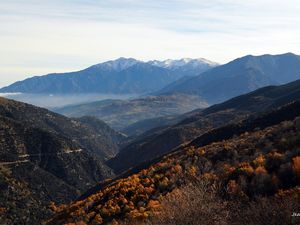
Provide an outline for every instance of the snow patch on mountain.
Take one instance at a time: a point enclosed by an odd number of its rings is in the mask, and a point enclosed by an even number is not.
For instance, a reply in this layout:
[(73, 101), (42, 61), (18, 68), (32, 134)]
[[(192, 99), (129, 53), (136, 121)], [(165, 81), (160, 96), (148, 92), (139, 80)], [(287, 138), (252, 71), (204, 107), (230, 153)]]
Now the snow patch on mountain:
[(132, 58), (126, 58), (122, 57), (115, 60), (112, 60), (108, 61), (98, 64), (94, 65), (93, 67), (99, 68), (110, 71), (114, 71), (118, 72), (126, 69), (134, 65), (139, 63), (148, 64), (159, 67), (174, 70), (172, 69), (177, 69), (183, 67), (187, 67), (195, 69), (199, 68), (212, 67), (218, 66), (219, 64), (208, 60), (203, 58), (192, 59), (192, 58), (173, 59), (169, 59), (161, 61), (157, 60), (153, 60), (146, 62)]
[(137, 60), (133, 58), (127, 58), (121, 57), (115, 60), (111, 60), (103, 63), (101, 63), (93, 66), (96, 67), (100, 67), (104, 69), (116, 71), (121, 71), (126, 69), (142, 61)]
[(187, 66), (189, 66), (193, 68), (199, 67), (210, 66), (216, 66), (219, 64), (203, 58), (191, 59), (193, 58), (181, 58), (183, 59), (172, 60), (174, 59), (169, 59), (161, 61), (157, 60), (154, 60), (147, 62), (153, 65), (165, 68), (172, 69), (176, 69), (180, 67)]

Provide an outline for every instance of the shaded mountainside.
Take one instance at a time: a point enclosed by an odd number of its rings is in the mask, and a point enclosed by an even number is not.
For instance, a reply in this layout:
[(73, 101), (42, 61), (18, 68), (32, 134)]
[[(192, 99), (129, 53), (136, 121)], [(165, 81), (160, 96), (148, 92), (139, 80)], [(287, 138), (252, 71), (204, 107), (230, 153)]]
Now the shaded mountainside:
[(1, 200), (0, 207), (5, 211), (0, 216), (0, 221), (9, 224), (35, 224), (46, 217), (50, 212), (46, 210), (51, 201), (59, 203), (65, 203), (74, 199), (83, 192), (100, 181), (112, 176), (114, 174), (101, 161), (92, 156), (81, 148), (71, 140), (41, 129), (10, 119), (6, 117), (0, 116), (0, 156), (1, 160), (0, 165), (0, 196)]
[(37, 224), (51, 214), (48, 206), (51, 201), (61, 204), (69, 202), (100, 181), (112, 177), (113, 173), (104, 163), (105, 158), (113, 156), (118, 150), (118, 142), (124, 137), (114, 131), (101, 121), (97, 119), (85, 117), (78, 120), (69, 119), (41, 108), (10, 100), (0, 98), (0, 209), (0, 224)]
[(158, 129), (159, 128), (166, 126), (170, 126), (171, 124), (175, 124), (179, 122), (181, 117), (176, 115), (172, 115), (174, 116), (169, 116), (157, 117), (149, 119), (142, 120), (134, 123), (126, 127), (122, 130), (122, 132), (128, 135), (132, 138), (133, 137), (137, 137), (142, 134), (144, 134), (148, 131), (150, 131), (156, 128)]
[[(238, 123), (229, 125), (206, 134), (183, 146), (179, 147), (173, 152), (155, 160), (148, 164), (130, 171), (113, 180), (102, 183), (78, 200), (65, 207), (56, 208), (57, 214), (54, 218), (47, 222), (47, 224), (63, 224), (67, 222), (80, 222), (84, 224), (114, 224), (118, 222), (122, 224), (183, 224), (187, 221), (191, 224), (220, 224), (241, 224), (245, 221), (249, 224), (264, 224), (267, 219), (270, 224), (299, 224), (299, 218), (292, 217), (290, 213), (300, 209), (300, 106), (300, 102), (298, 101), (286, 105), (270, 112)], [(202, 140), (207, 140), (205, 144)]]
[(103, 120), (115, 129), (125, 131), (124, 128), (134, 123), (147, 119), (166, 116), (177, 115), (199, 108), (207, 107), (207, 103), (197, 96), (178, 94), (180, 95), (151, 96), (130, 100), (107, 100), (72, 106), (54, 109), (57, 112), (66, 115), (66, 116), (77, 117), (88, 115), (97, 117)]
[(71, 139), (83, 148), (87, 149), (104, 159), (110, 158), (118, 152), (118, 143), (124, 139), (124, 135), (121, 134), (108, 127), (105, 123), (94, 118), (88, 117), (80, 119), (71, 119), (45, 109), (36, 107), (31, 105), (2, 98), (0, 98), (0, 115), (22, 122), (28, 125), (37, 127)]
[(57, 73), (29, 78), (23, 81), (19, 81), (7, 87), (0, 89), (0, 92), (5, 92), (42, 93), (54, 93), (58, 94), (77, 93), (94, 93), (117, 94), (140, 93), (146, 93), (156, 91), (160, 89), (183, 76), (188, 76), (198, 74), (218, 65), (213, 63), (204, 62), (197, 60), (198, 64), (189, 64), (188, 62), (173, 69), (173, 67), (169, 67), (153, 65), (153, 63), (147, 63), (130, 58), (118, 58), (120, 59), (109, 61), (95, 65), (80, 71), (65, 73)]
[(182, 93), (197, 94), (211, 104), (221, 102), (233, 97), (243, 94), (268, 85), (277, 85), (287, 83), (296, 80), (300, 78), (300, 57), (291, 53), (286, 53), (288, 54), (276, 55), (250, 56), (251, 55), (236, 59), (224, 65), (215, 68), (203, 73), (198, 76), (175, 83), (168, 86), (160, 91), (159, 92), (160, 94), (171, 93)]
[(300, 80), (288, 84), (280, 86), (271, 86), (260, 89), (248, 94), (237, 97), (223, 103), (215, 105), (203, 110), (197, 110), (187, 114), (183, 120), (175, 125), (165, 127), (151, 131), (147, 131), (148, 135), (144, 135), (123, 148), (117, 156), (108, 161), (108, 165), (115, 170), (116, 174), (124, 171), (143, 162), (151, 160), (171, 151), (172, 149), (201, 135), (212, 129), (223, 126), (231, 122), (238, 121), (249, 116), (249, 115), (262, 112), (273, 109), (279, 106), (283, 105), (300, 98)]

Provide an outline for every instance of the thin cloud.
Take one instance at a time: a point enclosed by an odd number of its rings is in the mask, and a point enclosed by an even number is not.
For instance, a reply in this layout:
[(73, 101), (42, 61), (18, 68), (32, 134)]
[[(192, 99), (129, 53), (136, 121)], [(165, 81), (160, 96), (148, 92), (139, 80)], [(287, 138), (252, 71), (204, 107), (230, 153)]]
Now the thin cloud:
[(25, 1), (11, 0), (0, 2), (0, 45), (1, 49), (0, 58), (2, 65), (0, 69), (1, 82), (0, 86), (28, 76), (60, 71), (81, 69), (90, 65), (121, 56), (138, 58), (143, 60), (188, 57), (203, 57), (223, 63), (240, 56), (247, 54), (255, 54), (293, 52), (300, 52), (300, 17), (299, 13), (300, 7), (296, 0), (279, 1), (275, 0), (247, 0), (243, 1), (229, 0), (198, 1), (194, 0), (153, 1), (137, 0), (109, 0), (103, 1), (85, 0), (29, 0)]

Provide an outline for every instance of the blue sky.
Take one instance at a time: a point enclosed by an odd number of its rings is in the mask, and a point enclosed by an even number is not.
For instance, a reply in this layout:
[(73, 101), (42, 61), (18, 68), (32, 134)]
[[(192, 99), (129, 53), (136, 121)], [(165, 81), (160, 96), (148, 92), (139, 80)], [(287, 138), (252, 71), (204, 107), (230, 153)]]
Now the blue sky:
[(224, 63), (241, 56), (249, 54), (259, 55), (266, 53), (274, 54), (288, 52), (300, 53), (300, 6), (299, 1), (295, 0), (280, 1), (276, 0), (245, 0), (241, 1), (233, 0), (213, 0), (209, 1), (193, 0), (152, 1), (138, 0), (107, 0), (103, 1), (89, 0), (0, 0), (0, 86), (6, 85), (14, 81), (23, 79), (29, 76), (46, 74), (52, 72), (58, 72), (78, 70), (100, 62), (120, 57), (133, 57), (143, 60), (190, 57), (194, 58), (203, 57), (213, 61)]

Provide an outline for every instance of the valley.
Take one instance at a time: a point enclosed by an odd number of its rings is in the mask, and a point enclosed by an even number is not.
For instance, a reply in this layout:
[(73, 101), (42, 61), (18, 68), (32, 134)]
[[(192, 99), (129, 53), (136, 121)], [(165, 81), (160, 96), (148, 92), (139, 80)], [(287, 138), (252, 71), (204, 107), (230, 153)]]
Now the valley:
[(196, 109), (208, 107), (208, 104), (198, 96), (179, 94), (174, 95), (156, 96), (150, 96), (132, 99), (133, 100), (106, 100), (77, 105), (53, 109), (58, 113), (71, 117), (78, 117), (87, 115), (94, 116), (103, 120), (115, 129), (124, 132), (128, 126), (135, 124), (142, 121), (159, 117), (176, 116)]
[(300, 225), (300, 2), (296, 0), (247, 0), (243, 1), (231, 0), (172, 0), (168, 1), (124, 0), (94, 1), (72, 0), (0, 0), (0, 225)]
[[(274, 213), (273, 222), (297, 224), (297, 218), (291, 218), (289, 213), (283, 212), (285, 208), (300, 207), (297, 203), (299, 189), (298, 170), (299, 151), (298, 147), (299, 139), (299, 101), (287, 105), (248, 122), (242, 122), (235, 125), (245, 127), (243, 131), (235, 136), (227, 137), (226, 131), (219, 140), (215, 140), (215, 133), (207, 134), (209, 141), (200, 145), (202, 137), (197, 138), (192, 142), (178, 148), (171, 153), (155, 160), (149, 165), (145, 165), (137, 170), (133, 169), (113, 180), (99, 185), (98, 190), (95, 189), (65, 208), (59, 208), (56, 216), (46, 224), (62, 224), (66, 221), (94, 224), (108, 224), (120, 222), (122, 224), (178, 224), (188, 221), (196, 224), (200, 219), (205, 224), (210, 224), (214, 221), (218, 223), (222, 221), (229, 224), (238, 224), (242, 221), (254, 221), (263, 223), (262, 218), (267, 219), (269, 213)], [(185, 208), (195, 206), (203, 203), (207, 207), (213, 207), (212, 211), (217, 210), (222, 214), (212, 216), (209, 208), (202, 207), (198, 208)], [(255, 213), (262, 209), (267, 214), (261, 218)], [(177, 213), (191, 217), (171, 217)], [(227, 131), (236, 132), (234, 128), (229, 126)], [(198, 197), (192, 202), (186, 202), (187, 198), (191, 201), (193, 197)], [(263, 201), (267, 201), (268, 208), (264, 208)], [(260, 128), (253, 131), (249, 125)], [(223, 213), (227, 214), (226, 221), (222, 217)], [(239, 211), (242, 204), (245, 211)], [(205, 193), (194, 192), (199, 189)], [(289, 118), (285, 116), (293, 111)], [(284, 144), (289, 141), (289, 148)], [(177, 201), (184, 205), (174, 204)], [(270, 196), (265, 199), (261, 196)], [(270, 143), (270, 139), (276, 140)], [(255, 205), (256, 209), (250, 208)], [(188, 212), (193, 209), (193, 213)]]
[[(68, 74), (41, 76), (18, 82), (0, 91), (28, 91), (29, 96), (40, 94), (43, 104), (52, 103), (42, 96), (54, 97), (55, 105), (39, 108), (40, 103), (30, 104), (0, 96), (0, 224), (45, 224), (50, 225), (71, 224), (186, 224), (238, 224), (248, 220), (250, 224), (262, 224), (273, 212), (272, 224), (298, 224), (297, 218), (289, 217), (289, 210), (299, 210), (299, 158), (300, 76), (297, 72), (300, 67), (299, 56), (289, 53), (281, 55), (244, 56), (222, 66), (203, 59), (190, 59), (142, 62), (134, 59), (122, 58), (92, 66), (85, 70)], [(118, 80), (110, 86), (119, 88), (111, 95), (91, 95), (77, 85), (70, 87), (68, 82), (75, 84), (79, 82), (92, 89), (90, 81), (84, 82), (80, 79), (103, 79), (108, 75)], [(141, 76), (134, 83), (131, 77), (143, 72), (152, 82)], [(76, 99), (77, 94), (90, 97)], [(161, 86), (153, 86), (157, 81)], [(266, 211), (262, 216), (259, 211)]]

